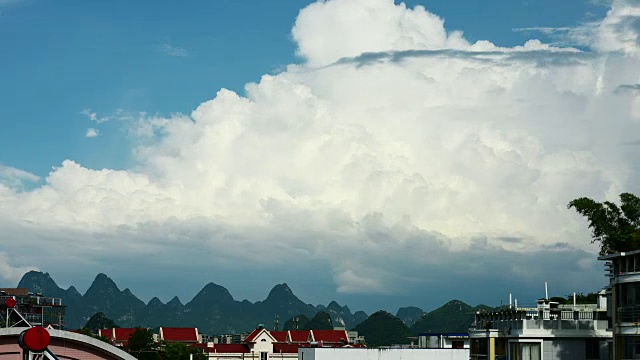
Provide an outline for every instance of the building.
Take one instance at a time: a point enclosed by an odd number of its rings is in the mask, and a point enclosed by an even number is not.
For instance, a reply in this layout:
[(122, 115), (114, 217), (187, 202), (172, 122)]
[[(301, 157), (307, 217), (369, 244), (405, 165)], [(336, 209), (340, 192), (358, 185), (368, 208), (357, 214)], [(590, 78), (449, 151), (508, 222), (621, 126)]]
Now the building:
[[(102, 341), (85, 335), (67, 331), (53, 329), (49, 328), (48, 332), (50, 335), (50, 343), (47, 349), (60, 359), (107, 360), (136, 360), (134, 357), (120, 349), (113, 346)], [(28, 328), (22, 327), (15, 327), (11, 328), (0, 328), (0, 360), (9, 360), (22, 359), (23, 351), (19, 345), (19, 335)]]
[(605, 262), (606, 274), (610, 279), (607, 292), (611, 330), (613, 335), (611, 348), (612, 359), (635, 359), (640, 358), (640, 250), (625, 252), (598, 257)]
[[(99, 335), (105, 337), (109, 340), (111, 344), (117, 347), (124, 348), (128, 346), (129, 340), (138, 328), (113, 328), (109, 329), (99, 329)], [(154, 341), (158, 341), (157, 340), (154, 336)]]
[[(66, 311), (66, 307), (60, 298), (47, 297), (39, 293), (32, 293), (26, 288), (0, 288), (0, 321), (3, 327), (7, 327), (8, 323), (19, 326), (28, 326), (22, 321), (25, 320), (30, 324), (36, 326), (51, 327), (62, 330), (65, 328), (64, 323)], [(11, 311), (7, 306), (7, 300), (15, 299), (15, 311)]]
[(221, 344), (209, 343), (204, 346), (198, 346), (206, 352), (210, 360), (254, 359), (258, 360), (273, 359), (298, 359), (298, 353), (300, 348), (316, 347), (337, 348), (358, 346), (349, 343), (349, 337), (347, 331), (343, 330), (307, 330), (275, 331), (271, 332), (261, 326), (246, 337), (245, 341), (240, 344)]
[(418, 336), (418, 348), (441, 349), (470, 349), (470, 339), (468, 333), (451, 333), (447, 334), (435, 333), (420, 333)]
[(289, 334), (287, 342), (297, 344), (302, 344), (309, 343), (310, 341), (310, 337), (311, 331), (309, 330), (292, 330), (288, 331), (288, 335)]
[(590, 359), (609, 360), (608, 342), (611, 338), (611, 332), (608, 328), (606, 305), (606, 298), (603, 291), (597, 304), (583, 305), (563, 305), (544, 299), (538, 300), (536, 308), (525, 308), (514, 306), (508, 306), (496, 311), (480, 311), (475, 314), (475, 322), (469, 333), (471, 341), (470, 360), (543, 360)]
[(358, 331), (352, 330), (348, 330), (347, 332), (349, 339), (349, 343), (352, 344), (356, 344), (358, 345), (365, 344), (365, 337), (358, 334)]
[(187, 344), (193, 344), (200, 343), (202, 339), (201, 335), (198, 332), (198, 328), (188, 328), (166, 327), (159, 327), (159, 340), (167, 342), (179, 342)]
[(251, 334), (249, 333), (241, 333), (239, 334), (226, 334), (213, 336), (212, 342), (214, 343), (225, 344), (240, 344), (244, 342), (246, 338)]
[(298, 360), (334, 360), (338, 359), (343, 360), (469, 360), (469, 349), (408, 349), (404, 348), (390, 349), (345, 348), (300, 348), (298, 354)]

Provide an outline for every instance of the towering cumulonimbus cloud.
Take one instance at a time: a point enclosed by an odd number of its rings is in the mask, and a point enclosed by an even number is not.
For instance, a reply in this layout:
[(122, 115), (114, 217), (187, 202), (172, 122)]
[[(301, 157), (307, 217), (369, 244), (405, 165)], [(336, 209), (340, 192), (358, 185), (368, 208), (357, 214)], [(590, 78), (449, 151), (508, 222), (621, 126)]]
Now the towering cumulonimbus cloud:
[[(497, 263), (529, 284), (563, 270), (565, 277), (556, 281), (567, 286), (581, 280), (591, 286), (597, 280), (584, 280), (584, 274), (594, 274), (595, 253), (584, 220), (565, 207), (571, 199), (582, 196), (613, 200), (622, 191), (639, 191), (640, 92), (637, 29), (640, 7), (631, 1), (615, 1), (606, 18), (588, 31), (593, 45), (590, 51), (553, 47), (534, 39), (515, 48), (499, 48), (488, 41), (468, 42), (461, 32), (446, 30), (443, 19), (421, 7), (410, 8), (390, 0), (330, 0), (311, 4), (300, 12), (292, 32), (304, 63), (247, 85), (244, 96), (224, 89), (189, 114), (165, 118), (144, 116), (131, 123), (130, 135), (141, 138), (140, 146), (131, 150), (137, 165), (127, 170), (88, 169), (70, 159), (53, 169), (42, 186), (24, 191), (11, 182), (0, 183), (0, 223), (11, 227), (14, 235), (0, 234), (3, 244), (13, 235), (23, 240), (8, 247), (15, 254), (34, 244), (88, 266), (127, 260), (140, 252), (171, 266), (188, 266), (175, 258), (197, 259), (214, 269), (261, 267), (266, 272), (280, 273), (284, 266), (328, 270), (337, 290), (344, 293), (398, 293), (440, 281), (415, 275), (423, 272), (452, 277), (462, 284), (504, 276), (491, 265)], [(35, 254), (18, 258), (19, 264), (54, 265)], [(61, 244), (70, 247), (65, 253), (57, 249)]]

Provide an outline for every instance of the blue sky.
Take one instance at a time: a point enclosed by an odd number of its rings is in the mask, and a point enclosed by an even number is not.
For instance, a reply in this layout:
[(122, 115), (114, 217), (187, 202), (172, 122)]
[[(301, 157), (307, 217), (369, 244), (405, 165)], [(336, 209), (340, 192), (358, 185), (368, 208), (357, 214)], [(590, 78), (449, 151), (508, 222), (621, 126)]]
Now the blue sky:
[(632, 20), (640, 6), (631, 0), (408, 1), (404, 4), (388, 0), (272, 1), (215, 0), (175, 2), (0, 0), (0, 191), (0, 272), (0, 284), (13, 285), (29, 268), (47, 271), (62, 285), (86, 289), (96, 273), (103, 272), (147, 301), (155, 295), (166, 301), (177, 294), (185, 302), (210, 280), (227, 287), (239, 299), (262, 300), (274, 284), (286, 282), (307, 302), (326, 303), (333, 299), (367, 311), (413, 305), (429, 309), (455, 297), (470, 303), (495, 304), (512, 292), (525, 304), (538, 296), (545, 280), (557, 294), (598, 290), (604, 283), (585, 221), (565, 208), (569, 200), (581, 196), (615, 201), (619, 192), (640, 192), (638, 75), (640, 71), (639, 33)]
[[(57, 3), (51, 1), (21, 0), (2, 5), (0, 20), (0, 44), (4, 50), (0, 55), (0, 79), (0, 97), (4, 99), (0, 112), (0, 122), (4, 130), (0, 134), (0, 162), (43, 176), (65, 159), (73, 159), (92, 168), (123, 168), (131, 165), (129, 142), (115, 123), (101, 129), (102, 136), (92, 139), (83, 137), (90, 124), (81, 112), (88, 108), (106, 117), (119, 109), (129, 112), (147, 112), (153, 114), (188, 113), (200, 103), (213, 97), (221, 87), (242, 93), (246, 83), (258, 81), (263, 74), (278, 72), (288, 64), (299, 62), (290, 33), (298, 11), (313, 1), (233, 1), (229, 0), (173, 2), (115, 1), (107, 3), (76, 1)], [(512, 30), (519, 28), (574, 26), (604, 15), (607, 8), (587, 0), (555, 1), (521, 1), (501, 0), (486, 2), (463, 0), (459, 1), (407, 1), (407, 6), (423, 5), (444, 18), (448, 29), (463, 31), (470, 41), (488, 39), (500, 46), (514, 46), (523, 43), (533, 35)]]

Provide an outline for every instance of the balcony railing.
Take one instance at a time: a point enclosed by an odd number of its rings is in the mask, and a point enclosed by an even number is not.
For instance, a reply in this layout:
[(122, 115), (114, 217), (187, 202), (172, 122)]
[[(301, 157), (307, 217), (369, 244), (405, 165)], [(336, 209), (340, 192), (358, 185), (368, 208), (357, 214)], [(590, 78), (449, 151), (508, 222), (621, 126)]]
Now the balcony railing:
[(617, 308), (617, 315), (616, 322), (640, 322), (640, 306), (625, 306)]
[(18, 305), (46, 306), (62, 306), (62, 299), (60, 298), (45, 297), (37, 296), (10, 296), (4, 295), (0, 297), (0, 304), (5, 304), (6, 300), (10, 298), (15, 299)]
[(42, 325), (42, 315), (38, 314), (34, 314), (29, 313), (25, 314), (22, 314), (25, 319), (32, 325)]
[(537, 319), (515, 320), (505, 320), (481, 321), (476, 323), (475, 330), (489, 329), (501, 331), (508, 333), (531, 330), (554, 330), (585, 331), (603, 330), (607, 328), (607, 320), (579, 319), (571, 319)]

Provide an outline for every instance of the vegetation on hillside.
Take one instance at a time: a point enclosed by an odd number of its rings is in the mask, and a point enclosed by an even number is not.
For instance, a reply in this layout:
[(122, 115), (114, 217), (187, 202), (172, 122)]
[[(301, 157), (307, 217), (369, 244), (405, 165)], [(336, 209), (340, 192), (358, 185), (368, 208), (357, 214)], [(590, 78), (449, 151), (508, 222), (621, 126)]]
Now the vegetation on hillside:
[(408, 307), (401, 307), (396, 314), (396, 317), (400, 318), (407, 326), (411, 327), (416, 321), (426, 313), (422, 309), (417, 307), (410, 306)]
[[(301, 329), (299, 330), (305, 329), (307, 324), (310, 320), (308, 317), (302, 314), (299, 314), (289, 319), (284, 323), (283, 327), (283, 331)], [(296, 325), (296, 318), (297, 320), (297, 328)]]
[(406, 344), (410, 343), (411, 332), (402, 320), (385, 311), (381, 310), (373, 314), (366, 320), (361, 323), (354, 328), (360, 335), (364, 336), (368, 347), (373, 347), (388, 346), (398, 344)]
[(323, 311), (320, 311), (308, 322), (305, 324), (304, 329), (307, 330), (332, 330), (333, 326), (331, 316), (327, 313)]
[(426, 333), (466, 333), (474, 320), (474, 314), (478, 309), (458, 300), (452, 300), (437, 309), (425, 314), (412, 325), (411, 330), (413, 334)]

